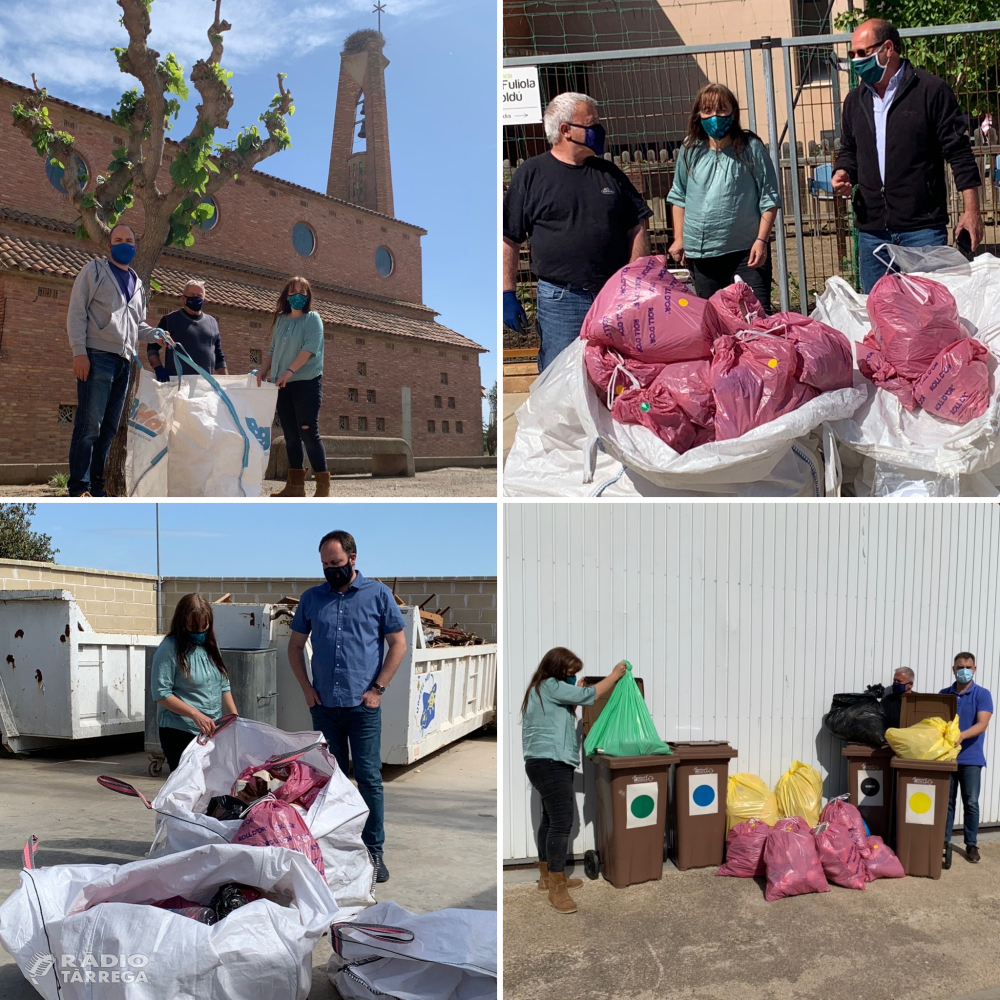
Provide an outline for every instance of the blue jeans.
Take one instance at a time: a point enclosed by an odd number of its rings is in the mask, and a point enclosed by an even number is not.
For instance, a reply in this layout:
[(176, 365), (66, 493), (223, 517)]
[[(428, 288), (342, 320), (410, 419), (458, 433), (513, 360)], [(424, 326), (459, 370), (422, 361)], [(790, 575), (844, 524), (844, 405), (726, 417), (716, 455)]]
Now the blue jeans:
[(314, 706), (310, 709), (314, 726), (326, 737), (330, 749), (345, 775), (350, 775), (349, 766), (352, 761), (359, 791), (370, 812), (362, 834), (363, 843), (373, 853), (382, 855), (384, 846), (384, 801), (381, 770), (381, 708), (370, 708), (362, 704), (354, 707), (342, 708)]
[(128, 388), (131, 363), (128, 359), (108, 352), (87, 349), (90, 366), (87, 381), (77, 381), (78, 404), (70, 446), (68, 492), (71, 497), (87, 492), (95, 496), (104, 496), (104, 468), (113, 438), (117, 432), (124, 402)]
[(876, 282), (888, 272), (886, 264), (874, 256), (874, 250), (883, 242), (903, 247), (946, 246), (948, 241), (948, 232), (945, 226), (909, 231), (895, 231), (859, 232), (858, 254), (860, 275), (863, 293), (868, 294)]
[(539, 279), (537, 283), (536, 324), (541, 343), (538, 361), (539, 372), (544, 371), (566, 347), (579, 338), (583, 321), (598, 292), (579, 288), (559, 286)]
[(957, 791), (960, 786), (964, 813), (964, 843), (968, 846), (976, 846), (978, 834), (980, 815), (979, 799), (981, 783), (982, 765), (963, 765), (959, 764), (956, 772), (952, 774), (951, 780), (946, 828), (946, 842), (950, 841), (953, 827), (956, 808)]

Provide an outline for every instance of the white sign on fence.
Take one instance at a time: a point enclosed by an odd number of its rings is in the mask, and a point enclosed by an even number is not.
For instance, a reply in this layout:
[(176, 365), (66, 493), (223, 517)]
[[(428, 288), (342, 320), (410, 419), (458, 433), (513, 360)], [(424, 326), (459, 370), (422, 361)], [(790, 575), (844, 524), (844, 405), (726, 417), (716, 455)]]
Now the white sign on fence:
[(499, 100), (502, 125), (531, 124), (543, 122), (537, 67), (527, 66), (501, 69)]

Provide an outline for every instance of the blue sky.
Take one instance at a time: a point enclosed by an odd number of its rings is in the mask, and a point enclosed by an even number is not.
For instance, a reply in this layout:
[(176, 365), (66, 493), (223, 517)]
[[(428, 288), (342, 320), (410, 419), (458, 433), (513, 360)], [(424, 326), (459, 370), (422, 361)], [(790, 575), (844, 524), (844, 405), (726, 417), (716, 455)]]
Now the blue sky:
[[(160, 503), (161, 569), (162, 575), (322, 576), (317, 551), (319, 539), (329, 530), (344, 529), (354, 534), (358, 549), (358, 569), (367, 576), (497, 575), (497, 507), (495, 503), (434, 503), (290, 504), (245, 502), (237, 503)], [(56, 558), (61, 565), (156, 574), (155, 504), (106, 501), (96, 504), (56, 502), (39, 502), (31, 528), (52, 536), (52, 545), (60, 550)]]
[[(386, 72), (395, 210), (397, 217), (429, 230), (423, 239), (424, 301), (440, 313), (440, 321), (491, 350), (481, 358), (483, 384), (489, 388), (496, 379), (497, 310), (496, 279), (496, 0), (387, 0), (381, 23), (390, 65)], [(261, 163), (264, 172), (325, 192), (341, 44), (351, 30), (376, 27), (371, 0), (223, 0), (222, 15), (234, 25), (227, 34), (223, 65), (236, 73), (231, 81), (236, 99), (230, 120), (235, 129), (254, 123), (276, 91), (276, 72), (286, 72), (297, 110), (289, 125), (294, 147)], [(0, 74), (30, 86), (32, 71), (52, 94), (106, 114), (134, 80), (119, 73), (109, 47), (128, 41), (114, 0), (86, 0), (68, 16), (66, 0), (1, 0), (0, 11)], [(174, 50), (186, 69), (209, 51), (205, 33), (214, 13), (214, 0), (154, 0), (151, 45), (163, 54)], [(175, 137), (183, 136), (194, 117), (195, 95), (175, 129)]]

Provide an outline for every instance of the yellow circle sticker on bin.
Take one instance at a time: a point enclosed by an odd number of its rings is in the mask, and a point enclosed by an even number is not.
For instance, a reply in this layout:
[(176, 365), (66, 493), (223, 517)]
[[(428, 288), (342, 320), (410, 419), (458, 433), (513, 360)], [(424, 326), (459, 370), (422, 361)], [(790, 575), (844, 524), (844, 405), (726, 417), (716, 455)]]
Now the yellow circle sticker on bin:
[(906, 782), (905, 791), (905, 810), (904, 823), (911, 824), (934, 826), (934, 821), (936, 798), (936, 789), (933, 783), (918, 778)]
[(931, 807), (931, 799), (926, 793), (917, 793), (910, 797), (910, 806), (913, 811), (922, 814), (927, 813)]
[(778, 365), (778, 361), (775, 357), (768, 360), (767, 364), (769, 368), (776, 368)]
[(678, 300), (678, 305), (682, 307), (684, 307), (688, 305), (689, 304), (687, 299), (683, 298), (682, 298)]

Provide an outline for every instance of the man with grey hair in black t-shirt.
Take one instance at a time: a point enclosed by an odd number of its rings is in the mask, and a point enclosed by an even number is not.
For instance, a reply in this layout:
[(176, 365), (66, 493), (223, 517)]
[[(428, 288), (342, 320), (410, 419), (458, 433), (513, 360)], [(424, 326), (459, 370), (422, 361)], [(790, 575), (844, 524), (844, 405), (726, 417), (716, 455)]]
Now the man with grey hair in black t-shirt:
[[(204, 312), (206, 293), (205, 285), (201, 280), (193, 279), (187, 282), (183, 291), (181, 308), (162, 317), (157, 325), (188, 353), (195, 363), (207, 371), (216, 374), (228, 374), (218, 323), (214, 317)], [(160, 360), (160, 342), (154, 341), (147, 344), (147, 359), (157, 379), (166, 383), (176, 372), (173, 350), (168, 346), (164, 360)], [(184, 375), (196, 374), (195, 370), (182, 358), (178, 357)]]
[(537, 279), (536, 323), (540, 338), (539, 369), (543, 370), (577, 337), (589, 307), (608, 278), (627, 263), (650, 253), (644, 222), (653, 214), (624, 173), (604, 156), (605, 131), (599, 120), (596, 102), (586, 94), (563, 93), (553, 99), (544, 112), (544, 127), (551, 150), (522, 163), (515, 171), (504, 200), (503, 241), (503, 322), (514, 330), (523, 330), (528, 320), (516, 296), (517, 271), (520, 246), (527, 238), (531, 240), (531, 268)]

